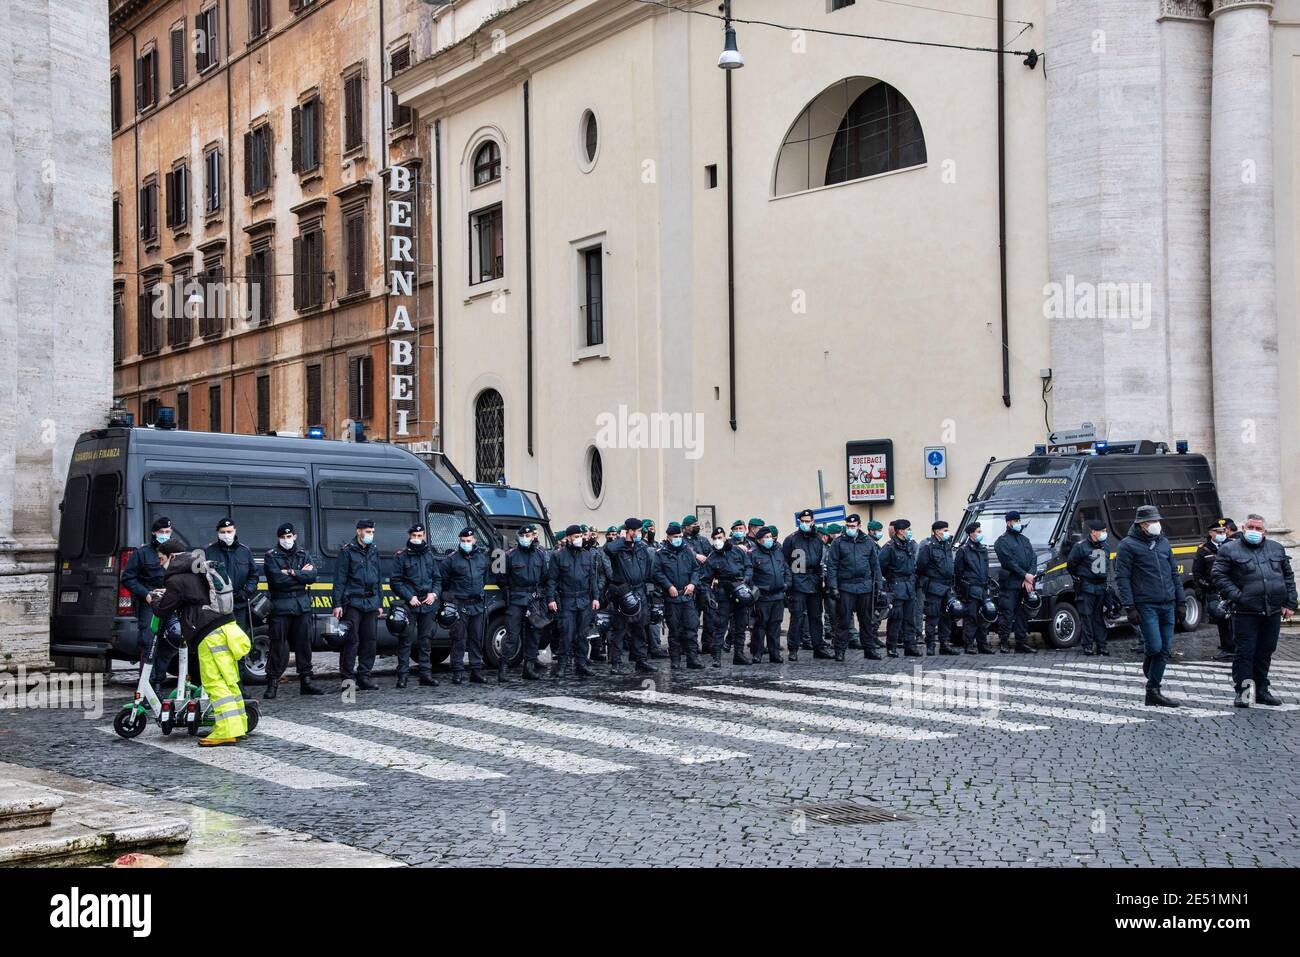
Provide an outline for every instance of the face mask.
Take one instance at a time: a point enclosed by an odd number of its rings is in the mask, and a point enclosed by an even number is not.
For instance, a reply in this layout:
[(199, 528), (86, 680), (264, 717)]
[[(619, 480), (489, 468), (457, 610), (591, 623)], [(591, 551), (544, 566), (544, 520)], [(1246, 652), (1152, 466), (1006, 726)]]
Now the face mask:
[(1218, 534), (1213, 536), (1213, 539), (1216, 543), (1221, 544), (1226, 541), (1226, 535)]
[(574, 548), (579, 548), (583, 547), (584, 541), (579, 538), (575, 538), (568, 541), (569, 547)]
[(972, 540), (977, 543), (982, 543), (984, 537), (982, 532), (977, 532), (972, 536)]
[(361, 540), (363, 544), (368, 545), (372, 544), (374, 539), (373, 533), (364, 533)]
[(774, 540), (770, 539), (766, 539), (761, 543), (763, 548), (768, 549), (773, 548), (775, 544)]
[(851, 539), (856, 537), (858, 533), (858, 529), (850, 527), (844, 530), (844, 535)]
[(408, 544), (413, 548), (418, 549), (422, 548), (425, 544), (423, 540), (408, 539)]
[(518, 537), (517, 541), (520, 547), (526, 548), (531, 544), (531, 540), (526, 537)]
[(461, 551), (467, 553), (471, 551), (474, 546), (472, 542), (460, 542), (459, 547)]
[(951, 533), (948, 531), (943, 531), (940, 536), (941, 541), (945, 542), (949, 541), (951, 537)]
[(640, 542), (643, 540), (643, 536), (641, 532), (634, 532), (633, 539), (634, 542)]
[(170, 540), (171, 536), (171, 532), (159, 532), (154, 535), (158, 544), (163, 544)]
[(226, 532), (218, 533), (219, 540), (224, 544), (229, 545), (233, 544), (236, 537), (234, 533)]
[(1159, 536), (1161, 533), (1162, 526), (1160, 522), (1151, 522), (1147, 527), (1148, 534), (1154, 536)]
[(732, 537), (738, 541), (743, 539), (745, 536), (744, 530), (737, 530), (732, 532)]
[(683, 544), (684, 540), (681, 536), (671, 538), (670, 541), (673, 547), (680, 548)]
[(721, 550), (725, 544), (725, 540), (721, 539), (714, 539), (712, 542), (713, 548), (716, 550)]
[(806, 522), (801, 522), (799, 525), (800, 532), (807, 533), (811, 531), (811, 524)]
[(1096, 539), (1096, 543), (1103, 543), (1107, 541), (1108, 537), (1108, 532), (1103, 532), (1099, 533)]
[(911, 529), (907, 529), (904, 533), (904, 536), (907, 541), (913, 540), (913, 533)]
[(286, 550), (291, 550), (294, 546), (296, 539), (290, 536), (278, 538), (280, 546)]
[(883, 540), (884, 535), (883, 530), (878, 530), (872, 533), (871, 533), (873, 538), (877, 541)]
[(1243, 534), (1244, 540), (1250, 544), (1255, 545), (1261, 543), (1264, 537), (1263, 532), (1256, 530), (1246, 530)]
[(1019, 522), (1015, 522), (1010, 525), (1011, 530), (1015, 532), (1020, 532), (1024, 526)]

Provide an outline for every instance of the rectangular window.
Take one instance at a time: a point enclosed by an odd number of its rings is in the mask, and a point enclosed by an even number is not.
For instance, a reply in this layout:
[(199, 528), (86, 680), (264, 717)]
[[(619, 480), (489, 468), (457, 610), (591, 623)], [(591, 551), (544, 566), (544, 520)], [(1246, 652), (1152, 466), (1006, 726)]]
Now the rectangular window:
[(157, 397), (153, 397), (144, 401), (142, 408), (142, 420), (141, 425), (153, 424), (157, 422), (160, 405), (160, 401)]
[(273, 256), (269, 240), (265, 240), (254, 246), (250, 255), (246, 257), (245, 269), (246, 281), (250, 284), (251, 302), (257, 305), (259, 311), (255, 318), (258, 324), (266, 324), (272, 320), (274, 305), (274, 283)]
[(244, 134), (245, 195), (256, 195), (270, 188), (272, 175), (271, 158), (271, 127), (267, 122)]
[(361, 146), (364, 141), (364, 110), (361, 72), (359, 72), (344, 79), (344, 126), (345, 134), (344, 151), (350, 151)]
[(718, 185), (718, 168), (717, 164), (710, 164), (706, 166), (706, 187), (709, 189), (715, 189)]
[[(413, 114), (410, 106), (400, 104), (396, 93), (390, 91), (391, 105), (391, 114), (390, 129), (397, 129), (411, 125), (413, 120)], [(390, 77), (395, 76), (407, 69), (411, 64), (411, 54), (409, 45), (390, 53)]]
[(113, 200), (112, 215), (113, 247), (113, 255), (115, 260), (120, 259), (121, 255), (120, 218), (121, 205), (119, 200), (116, 196)]
[(162, 347), (164, 302), (162, 281), (158, 278), (145, 280), (145, 291), (139, 294), (137, 320), (138, 351), (141, 356), (157, 354)]
[(306, 365), (306, 424), (308, 428), (323, 425), (321, 402), (322, 398), (322, 367), (318, 364)]
[(209, 432), (221, 432), (222, 419), (221, 404), (221, 385), (210, 385), (208, 389), (208, 415), (209, 421), (208, 428)]
[(469, 221), (469, 237), (471, 256), (469, 281), (471, 285), (501, 278), (504, 274), (503, 251), (502, 206), (498, 205), (471, 213)]
[(372, 414), (372, 359), (368, 356), (357, 356), (349, 359), (348, 386), (348, 417), (354, 421), (362, 421), (370, 418)]
[(177, 428), (180, 430), (189, 430), (189, 413), (190, 409), (189, 402), (189, 395), (188, 391), (178, 392), (177, 399), (177, 407), (176, 414)]
[(151, 108), (156, 104), (158, 84), (158, 60), (156, 48), (151, 48), (141, 55), (136, 62), (136, 109), (138, 113), (143, 112)]
[(319, 96), (315, 96), (300, 105), (291, 109), (292, 147), (292, 170), (301, 173), (315, 171), (320, 165), (323, 134), (322, 127), (322, 108)]
[(176, 269), (173, 273), (169, 294), (171, 300), (168, 317), (168, 346), (174, 349), (188, 346), (193, 336), (192, 309), (187, 306), (185, 288), (189, 280), (188, 272)]
[(855, 4), (855, 0), (829, 0), (829, 10), (832, 12)]
[(203, 312), (200, 321), (200, 334), (206, 339), (219, 337), (223, 333), (225, 325), (226, 310), (224, 280), (224, 257), (220, 254), (206, 258), (201, 280), (204, 287), (203, 294), (204, 299)]
[(58, 544), (60, 558), (65, 560), (80, 558), (84, 550), (85, 536), (85, 521), (87, 513), (90, 477), (86, 475), (79, 475), (69, 479), (66, 485), (62, 505)]
[(194, 41), (195, 45), (196, 71), (202, 73), (219, 62), (218, 19), (218, 7), (214, 5), (195, 16)]
[(603, 246), (597, 246), (582, 251), (585, 299), (582, 307), (583, 311), (585, 345), (589, 347), (603, 344)]
[(294, 307), (298, 310), (307, 310), (317, 308), (322, 304), (323, 268), (323, 234), (318, 225), (314, 228), (304, 232), (293, 240)]
[(257, 377), (256, 382), (256, 432), (261, 435), (270, 432), (270, 377), (268, 373)]
[(166, 193), (166, 222), (169, 227), (180, 227), (188, 224), (189, 196), (189, 173), (187, 165), (182, 164), (167, 173), (165, 177)]
[(349, 294), (361, 292), (366, 289), (366, 255), (367, 251), (366, 232), (366, 207), (362, 207), (344, 214), (344, 234), (346, 258), (346, 290)]
[(171, 80), (171, 91), (175, 92), (186, 84), (186, 48), (184, 23), (174, 27), (170, 32)]
[(158, 209), (158, 186), (156, 182), (147, 182), (140, 192), (140, 196), (138, 213), (139, 219), (139, 228), (141, 240), (148, 243), (158, 239), (158, 221), (157, 217)]
[(270, 22), (269, 0), (249, 0), (249, 36), (250, 42), (261, 37), (269, 30)]
[(329, 554), (337, 554), (337, 549), (355, 536), (356, 517), (361, 513), (375, 520), (375, 544), (385, 554), (402, 546), (407, 536), (406, 529), (419, 518), (419, 497), (415, 488), (402, 485), (383, 485), (379, 487), (351, 486), (322, 483), (317, 490), (322, 526), (322, 550)]
[(121, 95), (121, 78), (119, 72), (115, 71), (111, 74), (110, 85), (111, 111), (111, 127), (114, 132), (120, 129), (122, 122)]
[(114, 290), (113, 307), (113, 358), (115, 364), (120, 364), (124, 356), (125, 316), (125, 290), (123, 285), (117, 285)]
[(96, 475), (91, 488), (87, 518), (86, 549), (90, 556), (102, 557), (116, 554), (118, 539), (118, 510), (121, 476), (116, 471)]
[(204, 153), (204, 177), (205, 213), (210, 214), (220, 210), (222, 203), (222, 180), (221, 151), (219, 147), (212, 147)]

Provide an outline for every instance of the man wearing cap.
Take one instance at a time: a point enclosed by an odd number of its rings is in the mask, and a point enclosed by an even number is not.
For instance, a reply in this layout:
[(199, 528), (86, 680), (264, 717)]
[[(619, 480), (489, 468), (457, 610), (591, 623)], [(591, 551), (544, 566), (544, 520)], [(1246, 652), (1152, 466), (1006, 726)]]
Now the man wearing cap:
[(1290, 559), (1282, 545), (1267, 538), (1263, 516), (1253, 513), (1248, 515), (1239, 538), (1225, 544), (1217, 554), (1212, 570), (1212, 580), (1218, 591), (1232, 606), (1231, 622), (1235, 652), (1232, 670), (1237, 707), (1250, 707), (1253, 703), (1279, 707), (1284, 701), (1271, 693), (1269, 674), (1271, 659), (1277, 647), (1282, 619), (1291, 619), (1297, 608), (1297, 589)]
[[(849, 632), (855, 615), (861, 634), (869, 636), (873, 600), (883, 582), (878, 547), (862, 532), (860, 516), (855, 513), (846, 517), (844, 533), (830, 544), (825, 555), (826, 582), (829, 594), (836, 607), (836, 631), (834, 637), (834, 656), (836, 661), (844, 662), (849, 644)], [(878, 661), (881, 656), (869, 639), (864, 650), (864, 657)]]
[(1026, 596), (1033, 589), (1039, 560), (1031, 542), (1023, 533), (1024, 523), (1019, 511), (1005, 512), (1006, 531), (995, 542), (995, 553), (999, 561), (999, 618), (998, 622), (999, 648), (1002, 653), (1012, 652), (1012, 635), (1015, 639), (1014, 650), (1019, 653), (1036, 654), (1028, 640)]
[(431, 687), (438, 686), (432, 672), (432, 655), (431, 644), (436, 625), (437, 598), (442, 589), (439, 559), (427, 540), (427, 531), (421, 523), (409, 526), (407, 546), (396, 553), (389, 581), (394, 603), (400, 602), (407, 610), (408, 626), (398, 638), (396, 689), (407, 688), (412, 640), (414, 636), (419, 686)]
[(1104, 610), (1110, 564), (1107, 523), (1100, 520), (1093, 520), (1087, 523), (1088, 535), (1073, 546), (1067, 557), (1067, 570), (1074, 580), (1075, 596), (1082, 634), (1081, 642), (1083, 653), (1088, 656), (1097, 655), (1108, 656)]
[(708, 539), (701, 534), (701, 527), (698, 518), (692, 513), (683, 518), (680, 524), (683, 530), (683, 538), (686, 546), (702, 559), (707, 557), (710, 547)]
[(696, 599), (700, 578), (700, 564), (694, 551), (686, 542), (683, 527), (674, 521), (667, 526), (665, 542), (656, 554), (655, 580), (663, 597), (668, 636), (670, 665), (672, 669), (680, 669), (684, 658), (688, 669), (699, 669), (703, 667), (698, 657), (697, 636), (699, 621)]
[(758, 547), (758, 536), (762, 529), (766, 527), (766, 523), (764, 519), (752, 516), (748, 523), (745, 543), (752, 554)]
[(1117, 547), (1115, 563), (1115, 584), (1121, 604), (1125, 607), (1130, 623), (1138, 626), (1144, 642), (1143, 672), (1147, 679), (1146, 705), (1176, 708), (1180, 703), (1163, 695), (1160, 686), (1172, 650), (1176, 608), (1185, 601), (1182, 583), (1169, 541), (1162, 533), (1162, 518), (1156, 505), (1138, 506), (1133, 526)]
[(822, 597), (825, 544), (815, 525), (814, 514), (811, 509), (805, 509), (797, 515), (797, 527), (782, 543), (782, 553), (791, 571), (792, 583), (788, 594), (791, 610), (791, 619), (787, 636), (787, 652), (790, 660), (795, 662), (801, 645), (806, 638), (811, 643), (814, 658), (830, 659), (834, 656), (826, 650), (823, 634), (823, 602)]
[[(152, 641), (151, 625), (154, 614), (152, 605), (163, 592), (164, 584), (164, 571), (157, 552), (157, 547), (171, 539), (173, 530), (171, 520), (160, 516), (153, 521), (149, 540), (132, 551), (122, 569), (121, 576), (121, 586), (127, 589), (135, 599), (137, 622), (138, 649), (142, 665)], [(156, 688), (160, 679), (155, 666), (153, 670), (153, 680)], [(166, 622), (160, 622), (160, 632), (165, 628)]]
[[(647, 591), (652, 614), (647, 624), (648, 653), (651, 658), (664, 659), (669, 657), (669, 653), (664, 649), (662, 637), (666, 616), (664, 598), (658, 586), (657, 580), (652, 579)], [(642, 539), (657, 556), (663, 545), (662, 541), (655, 541), (656, 527), (652, 519), (645, 519), (642, 524)], [(659, 615), (654, 614), (654, 608), (659, 608)], [(657, 616), (660, 621), (654, 621)]]
[[(737, 629), (729, 624), (725, 632), (723, 640), (723, 651), (733, 650), (733, 646), (740, 651), (742, 658), (745, 641), (745, 632), (749, 626), (750, 612), (749, 607), (741, 607), (739, 611), (741, 624), (738, 638), (736, 633)], [(729, 544), (739, 547), (747, 554), (752, 554), (752, 546), (748, 533), (748, 526), (744, 521), (738, 518), (732, 523)]]
[(730, 636), (734, 665), (748, 665), (752, 663), (744, 651), (748, 608), (737, 596), (737, 587), (742, 584), (752, 587), (752, 557), (743, 543), (744, 523), (739, 520), (732, 525), (733, 533), (729, 537), (720, 526), (713, 529), (710, 554), (701, 568), (701, 583), (710, 590), (713, 598), (705, 613), (705, 643), (712, 656), (714, 667), (720, 667), (722, 656)]
[(237, 623), (251, 636), (254, 631), (248, 604), (256, 596), (260, 578), (252, 551), (238, 540), (237, 528), (233, 520), (228, 517), (220, 520), (216, 527), (217, 539), (205, 546), (204, 551), (208, 561), (223, 568), (230, 582), (235, 603), (234, 616)]
[(516, 532), (517, 544), (508, 550), (505, 556), (505, 584), (507, 595), (506, 624), (506, 638), (498, 664), (498, 682), (508, 682), (508, 665), (522, 645), (523, 653), (522, 675), (527, 680), (538, 680), (539, 630), (526, 620), (529, 604), (544, 597), (547, 591), (548, 555), (536, 542), (536, 526), (526, 523)]
[(900, 644), (904, 656), (913, 657), (923, 656), (917, 647), (916, 606), (916, 577), (917, 547), (908, 519), (895, 519), (890, 524), (892, 534), (889, 540), (880, 550), (879, 561), (880, 570), (892, 598), (887, 627), (887, 652), (890, 657), (899, 657)]
[[(654, 553), (642, 539), (642, 520), (630, 517), (624, 523), (622, 537), (615, 538), (604, 547), (610, 563), (609, 595), (611, 603), (611, 620), (608, 653), (611, 671), (616, 674), (628, 674), (621, 658), (625, 644), (638, 672), (656, 672), (657, 668), (648, 661), (648, 640), (647, 629), (649, 618), (648, 586), (654, 575)], [(636, 596), (637, 608), (633, 614), (626, 613), (621, 606), (628, 594)]]
[(311, 606), (309, 586), (317, 580), (316, 570), (311, 555), (298, 545), (297, 531), (292, 523), (283, 523), (276, 529), (277, 544), (265, 553), (263, 567), (267, 579), (269, 607), (268, 624), (270, 643), (267, 665), (268, 681), (264, 697), (269, 699), (277, 696), (280, 677), (287, 668), (289, 651), (293, 650), (301, 695), (319, 695), (325, 692), (312, 683)]
[[(874, 647), (879, 651), (885, 647), (884, 643), (879, 640), (879, 628), (887, 613), (888, 607), (887, 595), (877, 595), (873, 603), (871, 628), (869, 637)], [(868, 538), (878, 549), (882, 547), (885, 540), (884, 527), (880, 521), (871, 518), (866, 525)]]
[[(756, 593), (750, 644), (750, 653), (754, 662), (758, 663), (765, 650), (769, 665), (783, 662), (780, 646), (780, 629), (784, 618), (786, 596), (793, 583), (793, 576), (777, 539), (777, 530), (772, 526), (765, 526), (757, 530), (755, 536), (756, 546), (751, 558), (753, 566), (753, 583)], [(788, 643), (797, 640), (787, 637)]]
[(963, 628), (966, 654), (995, 654), (988, 642), (989, 623), (982, 612), (982, 606), (989, 598), (989, 562), (981, 523), (975, 521), (966, 527), (966, 539), (954, 556), (954, 576), (957, 593), (964, 605)]
[(450, 630), (452, 641), (450, 660), (453, 685), (464, 683), (465, 658), (468, 652), (471, 683), (487, 683), (483, 673), (485, 635), (487, 620), (486, 590), (489, 585), (498, 584), (498, 576), (492, 571), (492, 560), (487, 550), (479, 546), (474, 528), (467, 526), (459, 532), (457, 549), (442, 560), (443, 602), (453, 602), (460, 614)]
[(364, 517), (356, 522), (355, 538), (342, 547), (335, 562), (332, 601), (334, 618), (348, 621), (350, 626), (340, 657), (340, 670), (345, 686), (353, 683), (358, 690), (378, 690), (378, 685), (370, 679), (376, 653), (376, 626), (383, 602), (379, 549), (374, 543), (374, 521)]
[[(1230, 519), (1220, 518), (1207, 533), (1205, 541), (1198, 546), (1193, 565), (1193, 578), (1199, 590), (1203, 608), (1209, 609), (1215, 602), (1221, 603), (1221, 597), (1212, 582), (1212, 567), (1219, 550), (1228, 540), (1235, 527)], [(1231, 661), (1235, 657), (1230, 616), (1220, 613), (1216, 621), (1219, 637), (1220, 649), (1214, 658), (1218, 661)]]
[(569, 525), (564, 532), (564, 540), (550, 557), (551, 567), (547, 580), (548, 607), (556, 616), (561, 638), (553, 671), (556, 678), (568, 674), (571, 666), (580, 678), (594, 674), (588, 665), (587, 639), (593, 615), (599, 607), (600, 585), (600, 562), (597, 550), (585, 547), (581, 526)]
[(953, 593), (955, 580), (954, 547), (948, 521), (937, 520), (932, 523), (931, 534), (917, 549), (917, 589), (924, 604), (924, 630), (927, 655), (956, 655), (961, 653), (951, 646), (952, 619), (945, 608)]

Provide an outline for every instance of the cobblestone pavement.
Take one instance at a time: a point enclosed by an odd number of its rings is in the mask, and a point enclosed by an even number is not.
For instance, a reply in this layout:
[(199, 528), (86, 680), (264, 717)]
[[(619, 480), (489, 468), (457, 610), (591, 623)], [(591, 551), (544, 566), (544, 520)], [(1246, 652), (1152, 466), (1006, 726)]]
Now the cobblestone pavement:
[[(115, 685), (103, 717), (91, 721), (72, 711), (0, 711), (0, 759), (122, 786), (392, 856), (411, 865), (810, 865), (1295, 866), (1299, 864), (1300, 708), (1233, 710), (1226, 666), (1209, 661), (1216, 641), (1207, 630), (1177, 639), (1180, 653), (1164, 688), (1187, 704), (1180, 710), (1146, 709), (1135, 642), (1116, 635), (1110, 659), (1075, 652), (866, 661), (855, 651), (846, 665), (803, 657), (798, 663), (670, 673), (665, 660), (654, 679), (600, 677), (452, 687), (444, 674), (439, 687), (396, 690), (391, 675), (352, 704), (335, 695), (303, 699), (286, 683), (278, 699), (264, 704), (261, 727), (241, 746), (203, 751), (183, 732), (164, 738), (154, 725), (129, 742), (111, 732), (112, 715), (128, 692)], [(1275, 688), (1289, 702), (1300, 702), (1300, 639), (1284, 637), (1274, 672)], [(895, 814), (882, 823), (833, 824), (800, 807), (843, 802)]]

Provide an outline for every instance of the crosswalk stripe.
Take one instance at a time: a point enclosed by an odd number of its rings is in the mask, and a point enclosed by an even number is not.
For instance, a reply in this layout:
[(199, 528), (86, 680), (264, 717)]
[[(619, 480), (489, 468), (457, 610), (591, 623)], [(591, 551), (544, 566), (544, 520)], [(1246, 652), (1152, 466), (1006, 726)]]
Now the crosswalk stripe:
[[(1034, 684), (1088, 691), (1100, 691), (1115, 694), (1143, 695), (1145, 691), (1145, 680), (1140, 672), (1126, 684), (1118, 678), (1112, 678), (1106, 681), (1100, 680), (1103, 676), (1087, 673), (1082, 676), (1053, 678), (1052, 674), (1067, 674), (1067, 672), (1049, 671), (1045, 669), (1014, 666), (994, 666), (1004, 680), (1022, 681)], [(1179, 700), (1226, 706), (1231, 705), (1231, 697), (1206, 695), (1192, 692), (1178, 692)], [(1162, 711), (1172, 715), (1193, 715), (1186, 707), (1177, 709), (1149, 709)], [(1203, 713), (1221, 715), (1228, 711), (1212, 711)], [(1084, 677), (1092, 680), (1079, 680)]]
[(438, 781), (463, 781), (505, 778), (504, 774), (470, 765), (462, 764), (307, 725), (300, 724), (276, 718), (262, 717), (256, 733), (324, 751), (365, 763), (403, 772)]
[(331, 716), (356, 723), (468, 750), (510, 759), (564, 773), (584, 775), (612, 773), (631, 770), (630, 766), (501, 737), (481, 732), (390, 714), (372, 709), (358, 712), (334, 712)]
[[(1192, 708), (1162, 709), (1148, 707), (1140, 700), (1126, 698), (1121, 696), (1107, 697), (1064, 691), (1048, 691), (1040, 689), (1020, 687), (1014, 683), (1016, 677), (998, 673), (997, 694), (1027, 699), (1141, 712), (1146, 716), (1160, 718), (1176, 713), (1184, 717), (1218, 717), (1227, 712)], [(911, 679), (904, 675), (872, 674), (856, 674), (851, 677), (858, 680), (877, 681), (894, 685)], [(944, 673), (971, 679), (986, 679), (990, 676), (987, 670), (967, 670), (950, 668), (943, 669)]]
[[(1230, 672), (1223, 676), (1189, 669), (1183, 666), (1169, 665), (1166, 669), (1166, 675), (1173, 681), (1179, 684), (1211, 689), (1221, 690), (1232, 688)], [(1095, 663), (1071, 663), (1054, 665), (1053, 669), (1069, 668), (1104, 674), (1124, 674), (1130, 676), (1135, 672), (1132, 666), (1114, 665), (1107, 665)], [(1270, 686), (1295, 690), (1300, 689), (1300, 682), (1278, 679), (1270, 673)]]
[[(939, 695), (917, 694), (910, 689), (898, 688), (894, 690), (856, 685), (841, 681), (799, 680), (780, 680), (778, 684), (821, 690), (885, 697), (913, 704), (927, 709), (949, 707), (985, 709), (985, 705), (977, 700), (967, 701), (957, 697), (953, 700), (948, 700)], [(1108, 725), (1142, 723), (1143, 719), (1124, 715), (1117, 715), (1074, 709), (998, 700), (986, 710)]]
[[(349, 779), (324, 772), (292, 765), (243, 745), (214, 748), (201, 748), (189, 735), (181, 737), (142, 737), (134, 739), (132, 743), (143, 744), (214, 768), (296, 790), (306, 790), (328, 788), (365, 787), (364, 782)], [(100, 727), (100, 731), (115, 735), (113, 728)]]
[(699, 717), (694, 715), (679, 715), (647, 707), (633, 708), (566, 696), (553, 696), (543, 698), (527, 699), (527, 703), (601, 717), (628, 720), (709, 733), (756, 743), (767, 743), (809, 751), (851, 747), (851, 744), (819, 736), (780, 731)]
[(931, 721), (1010, 732), (1048, 730), (1049, 726), (1020, 723), (997, 718), (966, 714), (953, 714), (934, 709), (903, 707), (839, 698), (818, 696), (745, 686), (719, 686), (702, 686), (698, 690), (777, 701), (837, 708), (864, 713), (887, 715), (905, 719)]
[(683, 764), (705, 763), (749, 757), (746, 752), (691, 745), (681, 745), (667, 739), (650, 736), (638, 736), (616, 730), (569, 722), (563, 722), (472, 703), (456, 703), (443, 705), (425, 705), (430, 710), (511, 728), (591, 743), (657, 757), (668, 758)]
[[(1232, 664), (1228, 662), (1204, 661), (1186, 662), (1184, 667), (1201, 669), (1209, 671), (1220, 671), (1231, 672)], [(1269, 669), (1285, 672), (1292, 677), (1300, 678), (1300, 664), (1285, 661), (1273, 660)]]
[(752, 717), (822, 728), (848, 734), (899, 740), (931, 740), (954, 737), (953, 733), (860, 721), (806, 711), (747, 704), (733, 701), (717, 701), (677, 694), (658, 692), (649, 695), (640, 691), (613, 693), (617, 697), (640, 699), (648, 703), (676, 705), (703, 710), (744, 714)]

